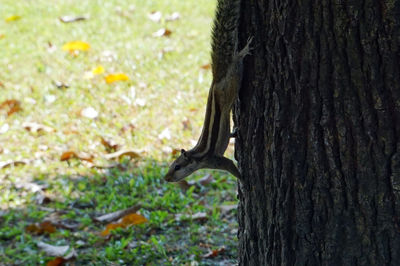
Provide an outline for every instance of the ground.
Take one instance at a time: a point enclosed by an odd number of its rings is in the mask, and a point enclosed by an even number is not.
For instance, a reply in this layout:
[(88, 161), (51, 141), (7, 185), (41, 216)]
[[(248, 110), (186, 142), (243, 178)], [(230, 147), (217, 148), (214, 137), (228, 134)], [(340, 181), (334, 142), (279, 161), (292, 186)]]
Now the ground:
[[(0, 242), (0, 256), (4, 265), (33, 265), (40, 264), (57, 265), (56, 256), (44, 248), (42, 242), (56, 247), (67, 246), (72, 258), (65, 257), (63, 262), (72, 265), (147, 265), (171, 264), (230, 265), (236, 263), (236, 180), (224, 172), (200, 171), (188, 179), (189, 183), (177, 184), (166, 183), (162, 178), (177, 150), (193, 147), (200, 134), (211, 77), (210, 64), (210, 35), (212, 16), (216, 1), (170, 1), (142, 1), (104, 0), (90, 1), (2, 0), (0, 11)], [(99, 216), (130, 208), (146, 220), (137, 224), (133, 221), (105, 234), (105, 228), (118, 221), (96, 221)], [(227, 154), (232, 154), (232, 144)]]

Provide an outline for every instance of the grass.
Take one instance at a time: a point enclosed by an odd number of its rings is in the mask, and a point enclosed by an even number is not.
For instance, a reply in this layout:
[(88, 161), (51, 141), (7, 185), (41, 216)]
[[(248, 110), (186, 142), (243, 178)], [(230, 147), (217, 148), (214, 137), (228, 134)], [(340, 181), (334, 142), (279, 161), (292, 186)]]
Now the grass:
[[(28, 265), (45, 264), (54, 259), (36, 245), (40, 241), (56, 246), (67, 245), (76, 250), (77, 256), (67, 263), (78, 265), (177, 265), (198, 262), (202, 265), (236, 264), (236, 226), (235, 211), (222, 211), (220, 206), (236, 204), (236, 180), (225, 173), (201, 171), (189, 178), (196, 181), (207, 173), (213, 174), (213, 183), (202, 185), (198, 183), (184, 189), (177, 185), (164, 182), (162, 177), (172, 159), (174, 149), (193, 147), (200, 133), (211, 76), (210, 70), (200, 67), (209, 63), (210, 31), (215, 0), (192, 1), (134, 1), (112, 0), (81, 1), (73, 0), (52, 2), (43, 0), (31, 1), (2, 0), (0, 6), (0, 104), (7, 100), (18, 100), (20, 109), (7, 116), (10, 106), (0, 107), (0, 162), (24, 162), (0, 169), (0, 265)], [(114, 230), (109, 237), (100, 236), (107, 224), (95, 222), (94, 217), (130, 207), (141, 204), (139, 213), (148, 219), (147, 223)], [(140, 157), (132, 159), (128, 157), (113, 160), (106, 156), (111, 151), (109, 139), (118, 144), (120, 150), (134, 150)], [(59, 221), (53, 233), (31, 233), (26, 227), (45, 220)], [(64, 44), (76, 39), (90, 44), (90, 50), (72, 54), (62, 49)], [(103, 77), (112, 73), (125, 73), (130, 80), (107, 84)], [(86, 15), (88, 20), (64, 24), (58, 18), (66, 15)], [(91, 156), (91, 162), (74, 158), (65, 161), (59, 160), (65, 151), (73, 151), (80, 156)], [(26, 122), (37, 123), (52, 129), (36, 131), (26, 129)], [(170, 36), (154, 37), (152, 33), (166, 27), (172, 32)], [(147, 15), (154, 11), (163, 12), (161, 22), (152, 21)], [(225, 251), (213, 258), (204, 258), (205, 253), (224, 247)], [(106, 73), (90, 76), (91, 70), (101, 65)], [(98, 113), (94, 117), (87, 117), (81, 113), (91, 107)], [(179, 11), (180, 19), (166, 22), (166, 16)], [(192, 214), (205, 213), (204, 219), (192, 219)], [(7, 18), (17, 14), (19, 19), (7, 22)], [(108, 142), (102, 144), (101, 138), (105, 138)]]

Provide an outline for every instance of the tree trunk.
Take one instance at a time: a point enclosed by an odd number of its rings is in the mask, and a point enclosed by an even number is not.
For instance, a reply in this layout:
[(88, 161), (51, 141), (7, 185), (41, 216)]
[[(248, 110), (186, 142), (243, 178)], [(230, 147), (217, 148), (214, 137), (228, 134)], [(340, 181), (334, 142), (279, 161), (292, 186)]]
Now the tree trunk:
[(245, 58), (243, 83), (234, 112), (234, 120), (239, 129), (235, 153), (244, 181), (239, 188), (239, 265), (400, 265), (400, 16), (400, 0), (312, 0), (294, 1), (250, 0), (242, 2), (240, 29), (240, 43), (242, 48), (249, 36), (254, 36), (252, 55)]

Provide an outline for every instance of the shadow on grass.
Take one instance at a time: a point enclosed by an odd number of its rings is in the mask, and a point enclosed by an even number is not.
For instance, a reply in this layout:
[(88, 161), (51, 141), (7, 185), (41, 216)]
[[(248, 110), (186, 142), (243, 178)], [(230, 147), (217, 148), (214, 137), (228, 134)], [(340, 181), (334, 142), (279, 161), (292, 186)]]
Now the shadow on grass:
[[(39, 174), (29, 179), (22, 177), (18, 178), (5, 175), (1, 178), (2, 210), (0, 214), (0, 254), (5, 265), (31, 265), (47, 263), (54, 258), (39, 248), (37, 243), (42, 242), (56, 246), (69, 246), (69, 251), (74, 250), (77, 255), (67, 263), (74, 265), (95, 265), (150, 264), (175, 265), (197, 261), (203, 265), (231, 265), (236, 263), (236, 233), (237, 229), (236, 216), (236, 180), (225, 174), (212, 172), (211, 183), (202, 185), (196, 180), (182, 186), (165, 182), (162, 177), (167, 164), (151, 160), (140, 163), (123, 162), (110, 169), (93, 169), (82, 175), (63, 175)], [(107, 223), (96, 222), (95, 217), (132, 207), (141, 205), (138, 212), (149, 220), (145, 223), (116, 229), (109, 236), (101, 236), (101, 232), (106, 228)], [(44, 221), (50, 222), (55, 231), (40, 224)], [(33, 225), (45, 229), (32, 230)]]

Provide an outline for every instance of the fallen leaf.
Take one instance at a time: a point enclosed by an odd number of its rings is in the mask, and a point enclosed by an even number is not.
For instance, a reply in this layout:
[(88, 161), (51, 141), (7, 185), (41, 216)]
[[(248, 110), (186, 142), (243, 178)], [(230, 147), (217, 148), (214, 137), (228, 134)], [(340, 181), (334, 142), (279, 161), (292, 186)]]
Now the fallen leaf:
[(207, 70), (211, 68), (211, 64), (207, 63), (209, 64), (205, 64), (200, 67), (202, 69)]
[(183, 191), (187, 191), (192, 185), (193, 184), (189, 184), (189, 182), (185, 180), (181, 180), (177, 182), (179, 186)]
[(114, 141), (111, 139), (107, 138), (107, 139), (101, 136), (100, 139), (101, 137), (101, 142), (104, 147), (105, 147), (107, 151), (114, 151), (118, 149), (119, 149), (119, 145)]
[(177, 214), (176, 213), (175, 218), (177, 221), (188, 220), (192, 220), (202, 222), (204, 222), (209, 219), (208, 218), (207, 213), (203, 212), (199, 212), (194, 214), (190, 216), (189, 216), (182, 214)]
[(41, 205), (47, 204), (51, 202), (51, 201), (50, 197), (49, 197), (43, 193), (38, 193), (35, 197), (36, 204)]
[(87, 107), (82, 110), (80, 114), (84, 117), (93, 119), (97, 117), (98, 116), (98, 112), (92, 107)]
[(14, 161), (10, 160), (8, 161), (0, 162), (0, 169), (5, 169), (3, 168), (12, 167), (10, 166), (14, 167), (18, 166), (25, 165), (28, 163), (24, 161)]
[(207, 213), (203, 212), (200, 212), (193, 214), (191, 217), (192, 220), (200, 221), (204, 221), (208, 220), (208, 218)]
[(121, 220), (117, 223), (112, 223), (107, 225), (105, 230), (101, 232), (102, 237), (103, 236), (105, 236), (109, 235), (111, 230), (118, 228), (125, 228), (129, 226), (141, 224), (147, 222), (147, 219), (143, 216), (139, 214), (135, 213), (131, 213), (133, 214), (129, 214), (120, 219)]
[(8, 123), (6, 123), (1, 126), (0, 127), (0, 134), (2, 134), (6, 133), (9, 129), (10, 128)]
[(68, 260), (76, 256), (76, 254), (75, 250), (68, 245), (64, 246), (56, 246), (45, 243), (41, 241), (39, 241), (38, 243), (37, 241), (37, 246), (43, 251), (45, 252), (47, 256), (62, 257), (66, 260)]
[(214, 258), (225, 251), (225, 247), (224, 246), (218, 249), (212, 250), (208, 253), (203, 256), (205, 258)]
[(87, 51), (90, 49), (90, 45), (88, 43), (81, 41), (76, 40), (78, 41), (73, 41), (65, 43), (62, 47), (63, 50), (71, 52), (74, 51)]
[(167, 16), (165, 20), (168, 21), (174, 21), (179, 19), (180, 17), (180, 13), (178, 12), (173, 12), (171, 15)]
[(105, 75), (105, 79), (106, 83), (110, 84), (111, 83), (119, 81), (128, 81), (129, 79), (129, 78), (126, 74), (122, 73), (117, 73), (113, 74), (110, 74), (106, 76)]
[(122, 150), (113, 153), (107, 154), (106, 153), (105, 158), (109, 160), (114, 159), (120, 159), (124, 156), (127, 156), (131, 158), (132, 159), (136, 159), (141, 157), (138, 152), (126, 150)]
[(185, 117), (182, 122), (183, 128), (185, 130), (191, 130), (192, 126), (191, 128), (191, 123), (189, 119), (186, 117)]
[(46, 234), (50, 234), (56, 232), (56, 228), (52, 223), (48, 221), (43, 221), (45, 222), (31, 224), (25, 227), (26, 232), (39, 235)]
[(172, 31), (168, 29), (164, 28), (161, 29), (157, 31), (152, 34), (153, 37), (167, 37), (171, 35), (172, 33)]
[(67, 161), (74, 158), (77, 159), (84, 160), (82, 161), (87, 161), (93, 163), (93, 156), (81, 153), (79, 154), (73, 151), (67, 151), (61, 154), (60, 161)]
[(235, 204), (231, 204), (233, 205), (222, 205), (218, 207), (221, 211), (224, 214), (228, 213), (233, 210), (237, 209), (237, 205)]
[(55, 259), (51, 260), (46, 263), (46, 266), (59, 266), (64, 264), (67, 260), (61, 257), (56, 257)]
[(91, 71), (92, 74), (95, 75), (103, 74), (105, 71), (104, 67), (100, 65), (98, 66)]
[(158, 136), (158, 138), (162, 140), (163, 139), (167, 139), (167, 140), (171, 139), (171, 134), (169, 128), (167, 128), (163, 130)]
[(104, 222), (109, 223), (113, 221), (117, 220), (124, 216), (132, 213), (136, 213), (141, 207), (141, 205), (136, 205), (124, 210), (121, 210), (117, 211), (107, 214), (97, 217), (94, 218), (95, 221), (100, 222)]
[(203, 186), (205, 186), (209, 184), (214, 181), (214, 177), (210, 174), (208, 174), (206, 175), (199, 180), (198, 179), (198, 183), (202, 185)]
[(47, 46), (47, 48), (46, 46), (48, 52), (51, 53), (55, 52), (57, 49), (56, 45), (54, 45), (49, 41), (48, 40)]
[(124, 133), (128, 132), (128, 131), (132, 133), (135, 129), (135, 125), (133, 123), (129, 123), (125, 125), (120, 129), (120, 133)]
[(43, 132), (52, 133), (50, 132), (55, 132), (55, 129), (52, 128), (44, 125), (33, 122), (24, 122), (22, 125), (22, 127), (26, 129), (28, 131), (34, 133)]
[(21, 106), (21, 102), (17, 100), (13, 99), (3, 101), (0, 105), (0, 110), (3, 109), (7, 109), (7, 116), (9, 116), (14, 113), (22, 110)]
[(86, 16), (62, 16), (58, 18), (60, 19), (59, 20), (64, 23), (70, 23), (80, 21), (86, 20), (89, 18)]
[(59, 81), (53, 81), (52, 83), (59, 89), (64, 89), (69, 88), (69, 85), (63, 82)]
[(21, 16), (17, 15), (13, 15), (8, 17), (4, 20), (7, 22), (10, 22), (20, 20), (21, 18)]
[(174, 148), (171, 153), (171, 155), (175, 156), (180, 154), (181, 153), (181, 149), (178, 149)]
[(149, 15), (148, 13), (148, 18), (153, 21), (156, 22), (160, 22), (162, 15), (163, 14), (159, 11), (155, 11), (151, 12)]

